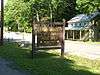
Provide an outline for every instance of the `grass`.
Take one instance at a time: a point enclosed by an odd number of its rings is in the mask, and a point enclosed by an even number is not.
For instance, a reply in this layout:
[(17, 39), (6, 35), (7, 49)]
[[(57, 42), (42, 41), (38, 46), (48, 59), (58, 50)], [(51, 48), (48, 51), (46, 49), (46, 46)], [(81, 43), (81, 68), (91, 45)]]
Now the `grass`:
[(5, 44), (4, 46), (0, 46), (0, 57), (13, 61), (15, 61), (13, 62), (17, 65), (14, 67), (18, 67), (21, 68), (21, 69), (29, 72), (33, 75), (100, 75), (100, 60), (91, 60), (76, 56), (70, 55), (65, 55), (65, 58), (62, 59), (62, 57), (61, 59), (58, 52), (53, 50), (47, 51), (39, 51), (39, 53), (35, 56), (34, 57), (32, 60), (31, 55), (31, 50), (29, 49), (21, 48), (17, 46), (17, 45), (13, 43), (14, 44)]

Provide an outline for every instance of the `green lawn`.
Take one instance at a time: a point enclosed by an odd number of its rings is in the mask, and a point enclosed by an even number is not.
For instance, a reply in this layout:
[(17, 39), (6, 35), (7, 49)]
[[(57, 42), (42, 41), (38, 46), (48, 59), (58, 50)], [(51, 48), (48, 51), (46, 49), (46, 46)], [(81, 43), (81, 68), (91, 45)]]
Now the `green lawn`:
[(35, 56), (34, 57), (32, 60), (31, 56), (31, 52), (30, 54), (31, 50), (30, 49), (20, 48), (15, 44), (5, 44), (5, 45), (0, 47), (0, 57), (5, 58), (9, 60), (10, 60), (14, 61), (16, 65), (15, 67), (17, 67), (18, 69), (18, 67), (26, 71), (28, 71), (33, 75), (100, 75), (100, 60), (91, 60), (76, 56), (69, 55), (65, 55), (65, 58), (64, 59), (60, 58), (59, 54), (58, 52), (53, 50), (51, 51), (41, 51)]

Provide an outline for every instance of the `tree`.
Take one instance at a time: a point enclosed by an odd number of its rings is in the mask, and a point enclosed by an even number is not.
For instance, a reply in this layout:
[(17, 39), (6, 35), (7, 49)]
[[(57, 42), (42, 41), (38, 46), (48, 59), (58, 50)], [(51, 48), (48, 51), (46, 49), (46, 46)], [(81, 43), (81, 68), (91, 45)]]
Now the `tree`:
[[(25, 0), (17, 0), (11, 1), (13, 0), (8, 0), (8, 2), (5, 8), (5, 24), (8, 26), (13, 27), (12, 30), (14, 27), (14, 30), (18, 29), (18, 30), (23, 27), (25, 27), (22, 29), (27, 29), (27, 27), (29, 24), (28, 23), (30, 19), (29, 20), (30, 16), (29, 17), (30, 13), (30, 8), (28, 3), (26, 2), (23, 1)], [(26, 24), (26, 22), (27, 22), (27, 23)]]
[(77, 0), (77, 8), (80, 12), (81, 13), (87, 13), (87, 14), (91, 13), (95, 11), (99, 8), (100, 8), (100, 0)]
[(20, 30), (25, 29), (25, 31), (26, 31), (31, 28), (31, 24), (32, 18), (37, 21), (42, 21), (44, 17), (45, 18), (46, 16), (46, 20), (51, 21), (62, 21), (62, 19), (64, 19), (68, 20), (74, 16), (75, 15), (76, 15), (75, 11), (76, 12), (75, 8), (76, 6), (76, 0), (8, 0), (7, 4), (5, 8), (5, 25), (8, 26), (12, 27), (12, 30), (16, 31), (22, 29)]

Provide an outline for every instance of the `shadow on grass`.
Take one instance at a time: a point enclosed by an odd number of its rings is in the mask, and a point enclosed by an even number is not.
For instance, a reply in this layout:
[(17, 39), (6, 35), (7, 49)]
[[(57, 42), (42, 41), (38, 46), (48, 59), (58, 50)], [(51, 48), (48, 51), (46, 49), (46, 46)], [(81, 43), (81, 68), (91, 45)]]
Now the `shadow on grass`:
[(18, 66), (26, 71), (32, 72), (30, 73), (33, 75), (100, 75), (100, 74), (96, 74), (91, 72), (85, 69), (88, 67), (78, 66), (76, 65), (74, 60), (66, 59), (68, 58), (63, 58), (63, 59), (58, 56), (58, 54), (47, 53), (46, 51), (40, 52), (34, 56), (33, 60), (31, 57), (31, 50), (27, 49), (23, 49), (16, 46), (16, 44), (5, 44), (5, 45), (0, 47), (0, 56), (8, 59), (14, 61), (17, 65)]
[(38, 55), (37, 53), (35, 57), (34, 55), (33, 61), (37, 60), (36, 61), (36, 64), (38, 68), (38, 72), (40, 72), (36, 74), (41, 75), (100, 75), (100, 74), (93, 73), (85, 69), (88, 68), (88, 67), (83, 66), (79, 66), (75, 64), (75, 61), (69, 59), (63, 58), (59, 58), (61, 57), (56, 54), (48, 53), (45, 51), (41, 52), (38, 52)]

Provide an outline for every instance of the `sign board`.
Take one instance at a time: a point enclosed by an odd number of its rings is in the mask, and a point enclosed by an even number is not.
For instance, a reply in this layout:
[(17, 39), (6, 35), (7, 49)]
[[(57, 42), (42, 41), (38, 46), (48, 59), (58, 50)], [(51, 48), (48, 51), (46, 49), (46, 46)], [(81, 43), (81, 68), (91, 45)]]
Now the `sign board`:
[(32, 47), (33, 45), (32, 49), (33, 47), (32, 51), (33, 49), (33, 53), (37, 51), (37, 50), (41, 50), (48, 49), (46, 50), (51, 49), (61, 49), (61, 53), (63, 56), (64, 50), (64, 34), (65, 28), (64, 30), (65, 26), (64, 23), (60, 23), (56, 22), (55, 23), (51, 23), (37, 22), (38, 23), (33, 23), (33, 27), (32, 34), (33, 34), (32, 39), (32, 44), (33, 42)]

